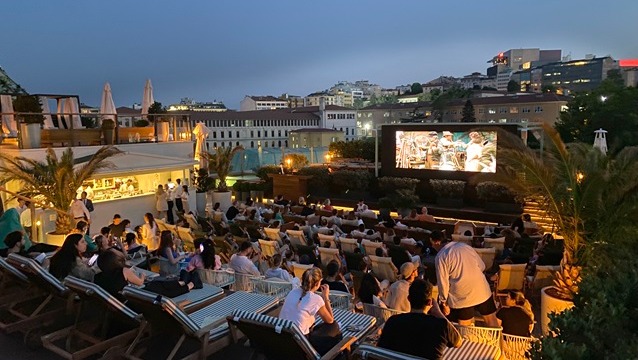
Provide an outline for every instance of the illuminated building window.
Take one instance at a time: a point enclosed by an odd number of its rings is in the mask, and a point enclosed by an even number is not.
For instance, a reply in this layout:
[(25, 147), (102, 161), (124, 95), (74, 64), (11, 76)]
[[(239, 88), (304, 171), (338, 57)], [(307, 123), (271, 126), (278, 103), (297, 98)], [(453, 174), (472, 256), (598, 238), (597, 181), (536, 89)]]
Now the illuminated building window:
[(510, 107), (509, 110), (510, 113), (514, 114), (518, 113), (518, 108), (516, 107)]
[(496, 114), (496, 109), (492, 108), (489, 108), (488, 113), (491, 114)]

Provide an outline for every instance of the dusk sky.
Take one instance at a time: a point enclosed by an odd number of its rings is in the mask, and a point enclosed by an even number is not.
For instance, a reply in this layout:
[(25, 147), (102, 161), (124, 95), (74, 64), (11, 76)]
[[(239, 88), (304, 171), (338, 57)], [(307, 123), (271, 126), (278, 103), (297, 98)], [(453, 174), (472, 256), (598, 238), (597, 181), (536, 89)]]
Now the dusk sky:
[(283, 93), (304, 96), (312, 92), (327, 89), (339, 80), (367, 80), (389, 88), (418, 81), (426, 82), (441, 75), (462, 76), (475, 71), (485, 73), (488, 59), (499, 52), (512, 48), (561, 49), (575, 59), (590, 53), (599, 56), (611, 55), (616, 59), (638, 57), (637, 26), (638, 1), (556, 1), (549, 0), (497, 2), (477, 1), (380, 1), (374, 0), (324, 1), (164, 1), (97, 1), (7, 1), (4, 5), (0, 31), (3, 35), (0, 47), (0, 66), (30, 93), (78, 94), (83, 103), (98, 107), (104, 82), (110, 82), (116, 106), (129, 106), (141, 100), (145, 79), (152, 79), (155, 99), (167, 105), (187, 96), (198, 101), (222, 100), (229, 108), (237, 109), (244, 95), (279, 95)]

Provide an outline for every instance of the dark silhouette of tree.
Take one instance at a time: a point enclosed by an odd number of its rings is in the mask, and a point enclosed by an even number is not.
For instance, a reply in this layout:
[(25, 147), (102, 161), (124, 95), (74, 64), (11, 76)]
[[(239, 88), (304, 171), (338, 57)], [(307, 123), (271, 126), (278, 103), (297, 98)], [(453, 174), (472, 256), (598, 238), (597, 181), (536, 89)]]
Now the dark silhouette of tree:
[(411, 85), (411, 89), (410, 90), (411, 94), (419, 94), (423, 92), (423, 88), (421, 84), (417, 82), (416, 82)]
[(514, 80), (510, 80), (507, 85), (507, 92), (516, 92), (520, 91), (521, 88), (519, 83)]
[(475, 111), (471, 100), (469, 98), (465, 103), (465, 104), (462, 110), (462, 117), (461, 122), (467, 123), (476, 122)]

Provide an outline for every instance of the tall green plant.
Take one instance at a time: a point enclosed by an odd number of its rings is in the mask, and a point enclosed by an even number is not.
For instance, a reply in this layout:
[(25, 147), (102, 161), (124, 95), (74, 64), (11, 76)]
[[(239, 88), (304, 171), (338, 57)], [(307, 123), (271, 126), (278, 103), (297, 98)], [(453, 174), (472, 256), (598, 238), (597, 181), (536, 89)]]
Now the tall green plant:
[(208, 162), (208, 168), (218, 174), (218, 178), (217, 191), (228, 191), (226, 180), (231, 168), (231, 162), (236, 153), (245, 149), (241, 146), (237, 146), (233, 148), (229, 147), (219, 147), (215, 149), (215, 153), (211, 153), (207, 152), (203, 153), (204, 157)]
[(24, 196), (40, 200), (45, 204), (50, 204), (56, 209), (66, 214), (58, 213), (56, 220), (56, 234), (67, 234), (71, 229), (71, 216), (68, 212), (71, 202), (75, 199), (77, 190), (85, 181), (90, 179), (99, 170), (114, 167), (113, 163), (106, 159), (121, 153), (116, 147), (106, 146), (100, 149), (86, 162), (79, 165), (74, 156), (72, 148), (67, 148), (59, 158), (52, 148), (47, 149), (45, 161), (39, 161), (24, 157), (14, 157), (0, 151), (0, 183), (15, 181), (19, 182), (23, 188), (18, 193)]
[(638, 214), (638, 147), (627, 147), (614, 156), (607, 156), (591, 145), (580, 143), (564, 144), (556, 130), (549, 126), (543, 126), (547, 137), (546, 148), (541, 157), (538, 153), (526, 147), (520, 139), (512, 134), (499, 131), (498, 169), (493, 179), (503, 184), (523, 198), (535, 200), (542, 204), (554, 223), (559, 233), (564, 239), (564, 252), (560, 270), (554, 282), (563, 298), (570, 299), (579, 291), (578, 285), (581, 280), (581, 272), (584, 261), (583, 255), (587, 245), (608, 240), (610, 231), (632, 226)]

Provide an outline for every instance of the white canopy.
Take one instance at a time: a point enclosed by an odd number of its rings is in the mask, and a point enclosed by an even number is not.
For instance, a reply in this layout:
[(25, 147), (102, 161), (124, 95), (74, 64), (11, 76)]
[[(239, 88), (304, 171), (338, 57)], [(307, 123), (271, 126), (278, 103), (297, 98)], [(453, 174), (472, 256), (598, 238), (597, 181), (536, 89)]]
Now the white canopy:
[(17, 136), (17, 124), (15, 119), (13, 106), (12, 103), (12, 99), (10, 95), (0, 95), (0, 103), (2, 115), (2, 132), (7, 135), (11, 137)]
[(50, 107), (48, 101), (49, 101), (47, 97), (41, 96), (39, 99), (42, 105), (42, 109), (44, 118), (44, 123), (43, 125), (44, 129), (51, 129), (55, 128), (52, 119)]
[(101, 102), (100, 111), (101, 116), (98, 119), (98, 126), (101, 125), (102, 120), (108, 119), (116, 121), (116, 116), (117, 112), (112, 96), (111, 88), (109, 83), (107, 82), (104, 86)]
[(153, 88), (150, 79), (147, 79), (144, 89), (142, 104), (141, 114), (144, 116), (148, 115), (148, 110), (150, 106), (154, 103), (153, 92)]
[(206, 168), (205, 160), (203, 156), (201, 156), (202, 152), (206, 151), (205, 146), (205, 142), (211, 131), (208, 127), (205, 126), (203, 122), (198, 122), (193, 130), (193, 133), (196, 137), (195, 149), (194, 154), (194, 160), (199, 161), (200, 163), (200, 168)]
[[(69, 125), (72, 121), (74, 129), (78, 129), (83, 128), (80, 117), (79, 112), (79, 106), (77, 98), (71, 97), (64, 100), (64, 110), (65, 118), (67, 119), (66, 123)], [(68, 129), (70, 126), (67, 126)], [(68, 120), (71, 119), (71, 121)]]

